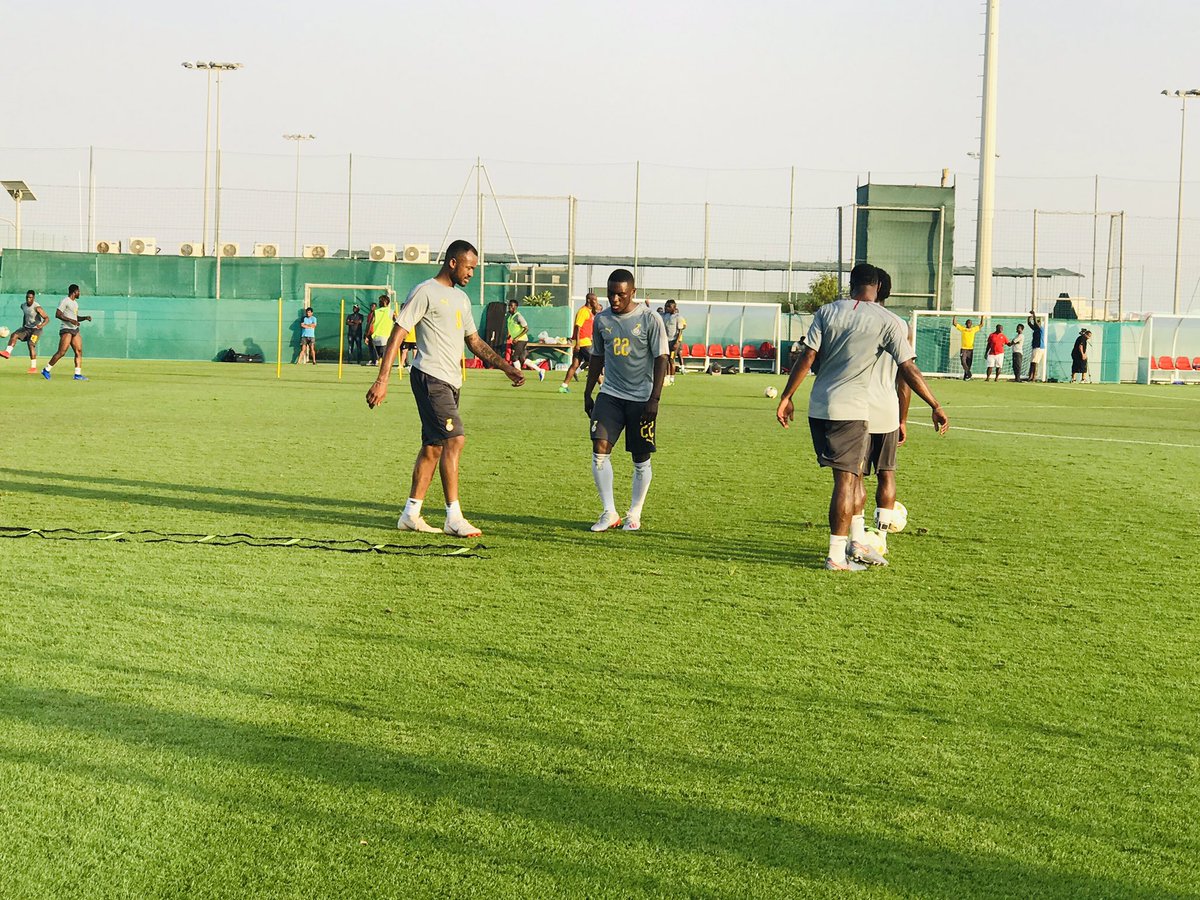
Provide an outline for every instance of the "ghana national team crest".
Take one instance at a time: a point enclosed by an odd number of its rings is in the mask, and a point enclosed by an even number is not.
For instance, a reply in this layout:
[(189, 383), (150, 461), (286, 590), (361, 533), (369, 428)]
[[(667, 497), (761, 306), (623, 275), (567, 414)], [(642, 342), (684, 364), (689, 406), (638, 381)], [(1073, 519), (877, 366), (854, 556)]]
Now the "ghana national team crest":
[(640, 322), (634, 327), (632, 332), (634, 336), (638, 336), (641, 334), (642, 326)]
[(445, 427), (448, 432), (453, 431), (454, 427), (454, 422), (452, 418), (448, 417), (445, 422)]

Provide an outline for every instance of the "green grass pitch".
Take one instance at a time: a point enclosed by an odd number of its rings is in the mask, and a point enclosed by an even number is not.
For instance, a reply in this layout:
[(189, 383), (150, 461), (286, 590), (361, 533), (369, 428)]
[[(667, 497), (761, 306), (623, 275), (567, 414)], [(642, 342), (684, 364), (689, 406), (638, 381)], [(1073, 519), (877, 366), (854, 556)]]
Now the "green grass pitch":
[[(515, 390), (494, 373), (471, 373), (465, 388), (464, 511), (486, 536), (470, 543), (434, 536), (436, 544), (482, 546), (477, 557), (349, 555), (315, 550), (5, 539), (0, 639), (0, 896), (17, 898), (416, 897), (1200, 897), (1200, 631), (1196, 532), (1200, 394), (1194, 388), (935, 383), (953, 421), (946, 439), (914, 425), (898, 479), (910, 526), (891, 541), (891, 568), (854, 575), (823, 572), (829, 478), (814, 465), (806, 424), (780, 430), (762, 388), (782, 378), (685, 376), (666, 390), (643, 533), (590, 534), (597, 513), (580, 385), (563, 397), (552, 380)], [(372, 413), (363, 400), (370, 369), (286, 369), (245, 365), (90, 362), (88, 383), (72, 383), (68, 358), (49, 383), (27, 374), (19, 353), (1, 366), (0, 525), (362, 539), (409, 545), (431, 538), (394, 531), (417, 444), (416, 416), (406, 380)], [(628, 500), (630, 459), (615, 453), (619, 502)], [(426, 510), (441, 524), (442, 498), (435, 482)]]

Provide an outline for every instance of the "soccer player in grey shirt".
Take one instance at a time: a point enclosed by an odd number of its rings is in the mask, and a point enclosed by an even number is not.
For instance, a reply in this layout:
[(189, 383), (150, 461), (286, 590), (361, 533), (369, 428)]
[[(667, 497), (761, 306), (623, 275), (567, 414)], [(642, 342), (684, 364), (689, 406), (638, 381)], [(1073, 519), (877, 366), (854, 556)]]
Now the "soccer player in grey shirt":
[(502, 359), (477, 333), (470, 302), (461, 288), (469, 282), (478, 263), (478, 253), (470, 243), (458, 239), (448, 246), (444, 264), (437, 275), (414, 288), (400, 314), (382, 355), (379, 375), (365, 396), (370, 409), (384, 402), (393, 363), (406, 336), (416, 328), (417, 351), (409, 380), (422, 424), (422, 447), (415, 461), (408, 500), (396, 526), (400, 529), (434, 534), (439, 530), (427, 524), (420, 512), (435, 470), (439, 470), (447, 506), (444, 533), (460, 537), (475, 537), (483, 534), (462, 515), (458, 493), (458, 473), (465, 435), (458, 408), (462, 377), (460, 365), (463, 344), (485, 362), (502, 370), (516, 388), (525, 383), (521, 372)]
[(869, 445), (869, 385), (874, 364), (881, 354), (890, 354), (898, 365), (898, 375), (933, 409), (932, 419), (935, 430), (943, 435), (950, 424), (914, 362), (915, 355), (899, 320), (875, 304), (879, 285), (878, 270), (865, 263), (855, 266), (850, 277), (851, 299), (834, 301), (820, 308), (805, 339), (805, 348), (793, 366), (777, 409), (777, 420), (786, 429), (794, 417), (793, 396), (820, 352), (820, 369), (810, 396), (809, 425), (819, 464), (833, 470), (834, 487), (829, 508), (830, 542), (825, 569), (860, 572), (865, 566), (851, 558), (850, 553), (882, 565), (882, 557), (865, 547), (849, 548), (849, 529), (858, 504), (862, 473)]
[[(636, 300), (636, 288), (632, 272), (619, 268), (610, 275), (607, 286), (609, 308), (596, 314), (584, 401), (585, 411), (589, 417), (593, 450), (592, 471), (603, 509), (591, 531), (602, 532), (621, 525), (613, 494), (613, 473), (610, 456), (613, 446), (624, 430), (626, 450), (633, 456), (632, 498), (623, 528), (632, 532), (640, 529), (643, 508), (652, 476), (650, 457), (656, 449), (656, 422), (660, 398), (668, 369), (668, 341), (661, 316)], [(592, 394), (602, 374), (605, 380), (595, 401)]]

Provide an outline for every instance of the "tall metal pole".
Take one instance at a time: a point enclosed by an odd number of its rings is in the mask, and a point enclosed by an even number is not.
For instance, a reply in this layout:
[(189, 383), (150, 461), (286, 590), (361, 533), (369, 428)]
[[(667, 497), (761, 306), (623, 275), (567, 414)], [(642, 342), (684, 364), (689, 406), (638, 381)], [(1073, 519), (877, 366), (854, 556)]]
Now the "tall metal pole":
[(1176, 241), (1173, 304), (1173, 313), (1177, 316), (1180, 312), (1181, 257), (1182, 237), (1182, 214), (1184, 187), (1184, 160), (1186, 117), (1186, 103), (1188, 98), (1200, 96), (1200, 90), (1192, 89), (1190, 90), (1162, 91), (1162, 95), (1179, 97), (1181, 104), (1180, 153), (1178, 192), (1177, 206)]
[(215, 299), (220, 299), (221, 277), (220, 217), (221, 207), (221, 70), (217, 68), (216, 115), (215, 187), (214, 228), (214, 241), (213, 248), (216, 255), (215, 274)]
[(1038, 230), (1039, 214), (1036, 207), (1033, 212), (1033, 228), (1032, 267), (1031, 310), (1036, 317), (1038, 307), (1037, 303), (1038, 297), (1037, 285), (1038, 273)]
[(1091, 293), (1093, 314), (1094, 316), (1094, 306), (1096, 290), (1097, 246), (1098, 239), (1099, 193), (1099, 176), (1096, 174), (1094, 183), (1093, 236), (1092, 259), (1090, 293)]
[(635, 283), (638, 277), (639, 249), (640, 192), (640, 160), (635, 163), (635, 202), (634, 219), (633, 242), (633, 260)]
[(85, 251), (89, 248), (94, 249), (95, 243), (94, 221), (95, 199), (94, 146), (89, 146), (89, 178), (88, 201), (88, 236), (87, 245)]
[(348, 158), (347, 210), (347, 259), (353, 259), (352, 246), (352, 195), (353, 173), (353, 157), (351, 152)]
[(704, 206), (704, 258), (703, 281), (703, 298), (706, 304), (708, 301), (709, 257), (710, 215), (710, 205), (707, 201)]
[(206, 255), (207, 251), (204, 245), (207, 241), (208, 229), (209, 193), (210, 151), (210, 132), (212, 108), (212, 68), (208, 67), (207, 74), (205, 136), (203, 191), (202, 201), (203, 213), (203, 223), (201, 235), (201, 256)]
[(283, 139), (295, 142), (296, 146), (295, 174), (294, 205), (294, 216), (293, 257), (298, 256), (298, 219), (300, 188), (300, 148), (302, 142), (315, 139), (315, 135), (309, 134), (284, 134)]
[(787, 258), (787, 298), (790, 309), (793, 299), (793, 253), (794, 231), (794, 211), (795, 167), (792, 166), (790, 172), (789, 209), (788, 247)]
[[(483, 206), (482, 183), (482, 170), (481, 157), (477, 157), (476, 168), (475, 166), (477, 201), (477, 248), (482, 254), (483, 238)], [(481, 303), (483, 298), (481, 281)]]
[(1125, 213), (1123, 209), (1120, 214), (1120, 226), (1119, 235), (1120, 243), (1117, 304), (1118, 306), (1118, 321), (1123, 321), (1124, 315), (1124, 306), (1123, 302), (1124, 296), (1125, 256)]
[(995, 192), (995, 166), (999, 7), (999, 0), (987, 0), (986, 32), (979, 168), (979, 183), (976, 243), (974, 309), (981, 314), (990, 313), (992, 304), (992, 239)]

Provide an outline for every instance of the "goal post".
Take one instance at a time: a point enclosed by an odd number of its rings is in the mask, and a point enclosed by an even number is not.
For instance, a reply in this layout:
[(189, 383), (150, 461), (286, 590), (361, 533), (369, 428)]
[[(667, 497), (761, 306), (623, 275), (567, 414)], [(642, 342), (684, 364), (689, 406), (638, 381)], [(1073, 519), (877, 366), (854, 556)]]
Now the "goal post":
[[(961, 334), (953, 325), (954, 317), (963, 326), (968, 319), (981, 327), (975, 338), (972, 371), (976, 374), (986, 374), (986, 337), (998, 324), (1003, 326), (1005, 335), (1011, 340), (1015, 335), (1017, 325), (1025, 326), (1023, 377), (1028, 377), (1029, 368), (1033, 360), (1032, 335), (1027, 323), (1028, 314), (1008, 313), (985, 313), (926, 310), (914, 310), (911, 315), (910, 336), (917, 354), (917, 364), (923, 374), (933, 377), (962, 378), (964, 374), (959, 353), (962, 348)], [(1048, 315), (1037, 315), (1036, 319), (1043, 329), (1042, 347), (1047, 349), (1050, 333)], [(1006, 348), (1004, 377), (1009, 378), (1013, 376), (1011, 351)], [(1047, 361), (1038, 366), (1037, 380), (1044, 381), (1048, 378), (1048, 353)]]
[(1143, 384), (1160, 383), (1200, 382), (1200, 331), (1200, 314), (1185, 314), (1181, 315), (1153, 313), (1147, 317), (1142, 328), (1137, 367), (1137, 381)]
[(299, 322), (304, 310), (311, 307), (317, 320), (316, 335), (317, 359), (341, 364), (346, 350), (342, 308), (348, 310), (358, 303), (364, 320), (364, 342), (370, 339), (366, 329), (367, 310), (372, 302), (376, 301), (381, 294), (387, 294), (393, 307), (397, 297), (394, 286), (383, 284), (306, 283), (304, 285), (304, 304), (298, 309), (287, 309), (286, 300), (281, 303), (281, 324), (277, 349), (277, 366), (285, 359), (285, 351), (295, 360), (299, 346)]

